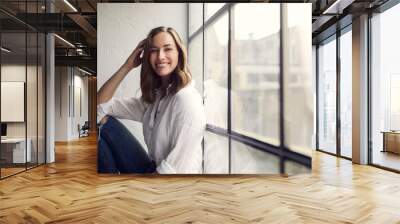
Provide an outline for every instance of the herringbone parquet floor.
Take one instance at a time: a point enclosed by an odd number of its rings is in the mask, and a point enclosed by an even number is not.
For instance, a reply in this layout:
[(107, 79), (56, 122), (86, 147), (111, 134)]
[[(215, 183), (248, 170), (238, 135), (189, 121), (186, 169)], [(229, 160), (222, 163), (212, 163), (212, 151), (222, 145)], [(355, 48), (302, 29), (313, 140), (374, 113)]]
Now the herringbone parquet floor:
[(400, 223), (400, 175), (368, 166), (352, 165), (350, 161), (340, 159), (321, 153), (313, 153), (313, 174), (288, 177), (272, 176), (145, 176), (125, 175), (121, 176), (105, 175), (98, 175), (96, 171), (96, 142), (94, 136), (66, 144), (56, 144), (56, 163), (40, 167), (0, 181), (0, 223), (180, 223), (373, 223)]

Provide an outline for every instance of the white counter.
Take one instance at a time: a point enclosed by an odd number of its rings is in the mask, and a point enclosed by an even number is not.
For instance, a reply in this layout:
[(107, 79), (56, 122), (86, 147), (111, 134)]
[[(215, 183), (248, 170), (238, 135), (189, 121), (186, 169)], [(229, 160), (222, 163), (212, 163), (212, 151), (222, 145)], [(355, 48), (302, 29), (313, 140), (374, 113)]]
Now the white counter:
[(27, 138), (27, 149), (25, 154), (25, 138), (7, 138), (5, 139), (1, 139), (1, 141), (2, 147), (6, 146), (7, 147), (13, 147), (13, 163), (20, 163), (31, 162), (31, 148), (32, 142), (30, 138)]

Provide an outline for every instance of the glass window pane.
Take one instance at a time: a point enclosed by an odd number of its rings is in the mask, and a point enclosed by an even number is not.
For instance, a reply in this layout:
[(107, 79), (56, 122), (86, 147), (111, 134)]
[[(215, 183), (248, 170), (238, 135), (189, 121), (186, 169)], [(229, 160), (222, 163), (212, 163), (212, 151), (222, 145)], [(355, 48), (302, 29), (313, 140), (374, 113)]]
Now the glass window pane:
[(232, 130), (274, 145), (279, 145), (279, 74), (280, 64), (279, 60), (280, 38), (279, 34), (280, 28), (280, 4), (244, 4), (236, 4), (233, 11), (233, 22), (234, 20), (232, 48)]
[(27, 1), (26, 10), (23, 11), (26, 11), (28, 13), (35, 13), (40, 12), (39, 5), (38, 6), (38, 1), (34, 0), (35, 1)]
[(203, 95), (203, 38), (202, 34), (195, 36), (189, 43), (188, 52), (188, 61), (190, 70), (192, 77), (195, 82), (195, 86), (197, 90), (199, 90), (200, 94)]
[(205, 57), (204, 92), (205, 99), (204, 100), (207, 123), (227, 130), (227, 84), (228, 52), (228, 14), (225, 14), (216, 21), (208, 26), (205, 31), (204, 56)]
[(318, 85), (319, 97), (318, 107), (319, 118), (318, 116), (319, 122), (318, 124), (319, 128), (319, 137), (318, 141), (319, 145), (319, 149), (332, 153), (336, 153), (336, 39), (334, 38), (333, 40), (319, 46), (318, 51), (318, 59), (319, 69), (318, 73), (319, 77), (319, 87)]
[(218, 135), (210, 132), (206, 132), (204, 140), (204, 174), (229, 174), (229, 145), (227, 137)]
[(226, 3), (206, 3), (205, 6), (205, 19), (206, 21), (216, 13), (219, 9), (223, 7)]
[(190, 36), (199, 29), (200, 29), (203, 24), (203, 3), (189, 3), (189, 36)]
[(27, 105), (27, 138), (31, 153), (27, 164), (28, 168), (32, 167), (37, 165), (37, 145), (38, 147), (37, 140), (37, 102), (38, 104), (37, 97), (37, 77), (38, 69), (37, 71), (38, 55), (37, 57), (38, 51), (37, 46), (38, 36), (36, 32), (27, 32), (27, 44), (28, 42), (27, 51), (27, 82), (26, 80), (27, 97), (26, 101)]
[[(30, 147), (30, 159), (28, 159), (27, 166), (29, 168), (36, 166), (38, 163), (38, 61), (38, 46), (39, 42), (37, 30), (29, 29), (27, 31), (27, 76), (26, 85), (27, 97), (26, 101), (27, 131), (27, 138), (28, 150)], [(40, 4), (37, 0), (32, 2), (27, 2), (26, 13), (36, 13), (40, 12)], [(33, 17), (27, 19), (34, 23), (38, 23), (37, 18)]]
[(38, 44), (38, 58), (39, 62), (38, 63), (38, 164), (42, 164), (45, 163), (45, 80), (46, 82), (45, 75), (45, 62), (46, 58), (45, 45), (45, 34), (39, 32), (38, 39), (39, 37)]
[[(400, 3), (382, 13), (376, 14), (371, 18), (372, 50), (373, 54), (371, 56), (372, 63), (371, 86), (371, 97), (372, 135), (372, 163), (393, 169), (400, 170), (400, 91), (400, 66), (398, 54), (400, 51), (400, 33), (393, 27), (397, 27), (400, 20)], [(386, 132), (384, 136), (382, 132)]]
[[(25, 170), (25, 163), (31, 160), (30, 141), (26, 144), (26, 121), (24, 116), (25, 110), (26, 72), (26, 36), (25, 32), (21, 32), (17, 33), (1, 33), (1, 47), (8, 50), (1, 50), (1, 102), (1, 122), (3, 126), (6, 125), (6, 133), (2, 133), (1, 148), (1, 157), (0, 164), (2, 177), (8, 176), (15, 173)], [(28, 146), (28, 154), (26, 148), (27, 144)]]
[(280, 157), (251, 147), (239, 142), (232, 140), (231, 148), (231, 154), (232, 158), (231, 165), (231, 173), (234, 174), (280, 174)]
[(284, 57), (285, 64), (284, 73), (284, 105), (285, 145), (291, 150), (295, 151), (304, 155), (311, 156), (312, 143), (314, 123), (313, 122), (314, 107), (313, 103), (312, 78), (312, 62), (311, 23), (311, 4), (283, 4), (284, 12), (283, 16), (287, 24), (284, 34)]
[(351, 30), (341, 35), (340, 40), (340, 98), (340, 109), (341, 131), (341, 155), (351, 158), (352, 156), (352, 34)]
[(38, 13), (46, 13), (46, 0), (38, 0)]

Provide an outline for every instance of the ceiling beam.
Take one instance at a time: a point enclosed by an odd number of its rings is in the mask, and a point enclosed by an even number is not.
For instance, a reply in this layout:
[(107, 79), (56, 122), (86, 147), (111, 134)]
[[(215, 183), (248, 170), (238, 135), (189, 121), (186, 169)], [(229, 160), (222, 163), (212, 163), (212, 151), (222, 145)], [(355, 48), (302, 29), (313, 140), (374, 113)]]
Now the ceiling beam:
[(96, 71), (97, 62), (96, 58), (88, 56), (55, 56), (55, 65), (58, 66), (80, 66), (87, 67), (94, 71)]
[(356, 0), (337, 0), (335, 1), (334, 1), (324, 10), (322, 14), (342, 14), (345, 8), (346, 8), (354, 2)]
[(83, 31), (91, 38), (87, 39), (88, 43), (90, 41), (91, 46), (95, 46), (97, 41), (97, 30), (88, 22), (86, 18), (79, 14), (75, 14), (67, 14), (67, 16), (83, 29)]

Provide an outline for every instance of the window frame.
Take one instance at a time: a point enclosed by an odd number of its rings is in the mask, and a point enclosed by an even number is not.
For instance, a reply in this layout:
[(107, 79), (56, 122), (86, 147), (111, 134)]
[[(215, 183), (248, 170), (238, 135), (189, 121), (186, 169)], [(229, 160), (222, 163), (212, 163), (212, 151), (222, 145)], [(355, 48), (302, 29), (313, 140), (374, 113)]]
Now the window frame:
[[(283, 78), (284, 70), (283, 63), (280, 63), (279, 80), (280, 87), (279, 90), (279, 131), (280, 145), (276, 146), (252, 137), (233, 131), (231, 127), (232, 120), (231, 115), (231, 92), (232, 88), (231, 81), (231, 54), (232, 46), (231, 42), (232, 38), (232, 32), (234, 28), (232, 22), (233, 12), (233, 8), (237, 3), (227, 3), (208, 19), (205, 22), (205, 8), (207, 3), (196, 3), (199, 4), (203, 4), (203, 25), (195, 31), (190, 36), (189, 29), (190, 24), (188, 24), (188, 46), (190, 46), (191, 41), (198, 35), (202, 35), (203, 44), (202, 42), (203, 72), (202, 74), (203, 86), (204, 91), (204, 66), (205, 62), (204, 47), (204, 32), (207, 27), (226, 13), (228, 13), (229, 22), (228, 23), (229, 28), (228, 35), (228, 82), (227, 89), (228, 93), (227, 124), (227, 129), (208, 124), (206, 126), (206, 131), (219, 135), (219, 136), (228, 138), (229, 156), (229, 174), (231, 174), (232, 152), (232, 140), (234, 140), (252, 147), (256, 150), (258, 150), (276, 155), (280, 157), (280, 165), (279, 169), (281, 174), (285, 174), (285, 165), (286, 161), (294, 162), (311, 169), (311, 157), (302, 154), (291, 150), (284, 144), (285, 135), (284, 128), (284, 99)], [(283, 4), (280, 2), (280, 27), (282, 27), (283, 19)], [(282, 62), (284, 57), (284, 53), (282, 44), (280, 44), (280, 61)], [(284, 34), (280, 28), (279, 34), (280, 42), (282, 43)], [(203, 171), (204, 169), (204, 141), (202, 145), (203, 149)], [(188, 12), (188, 20), (190, 17), (189, 4), (187, 8)], [(203, 104), (204, 102), (204, 95), (203, 97)]]
[[(25, 164), (24, 169), (5, 176), (3, 176), (1, 166), (0, 169), (0, 180), (2, 180), (37, 167), (47, 164), (47, 155), (46, 151), (47, 147), (47, 128), (46, 130), (47, 122), (47, 83), (46, 79), (47, 75), (47, 32), (44, 32), (15, 17), (12, 13), (0, 8), (0, 12), (4, 14), (19, 23), (23, 26), (23, 30), (11, 31), (12, 32), (0, 30), (0, 45), (2, 45), (2, 33), (20, 33), (26, 36), (24, 45), (25, 49), (25, 82), (24, 87), (25, 92), (24, 95), (24, 125), (25, 155)], [(35, 132), (36, 130), (36, 135), (30, 138), (36, 138), (36, 161), (28, 166), (27, 158), (28, 136), (28, 108), (27, 104), (28, 100), (27, 98), (28, 72), (28, 34), (33, 34), (36, 38), (35, 42), (36, 46), (35, 51), (36, 55), (35, 66), (36, 89), (35, 93), (36, 101), (36, 122), (30, 125), (36, 125)], [(43, 65), (41, 73), (44, 91), (42, 94), (44, 97), (42, 100), (43, 105), (41, 105), (44, 113), (44, 117), (39, 117), (39, 65)], [(41, 155), (43, 162), (39, 162), (39, 119), (43, 124), (43, 142), (42, 149), (43, 155)], [(36, 12), (39, 13), (39, 3), (44, 2), (40, 0), (30, 2), (36, 4)], [(0, 83), (2, 78), (1, 73), (1, 67), (3, 66), (1, 52), (0, 57)], [(29, 13), (27, 9), (27, 2), (23, 2), (25, 5), (25, 19), (27, 22), (27, 13)], [(39, 56), (41, 56), (45, 63), (40, 64)], [(0, 156), (1, 158), (2, 147), (0, 143)], [(48, 13), (48, 7), (46, 7), (45, 12)], [(44, 53), (44, 55), (40, 55), (40, 53)], [(43, 48), (39, 48), (40, 45)], [(0, 105), (0, 110), (2, 109)]]

